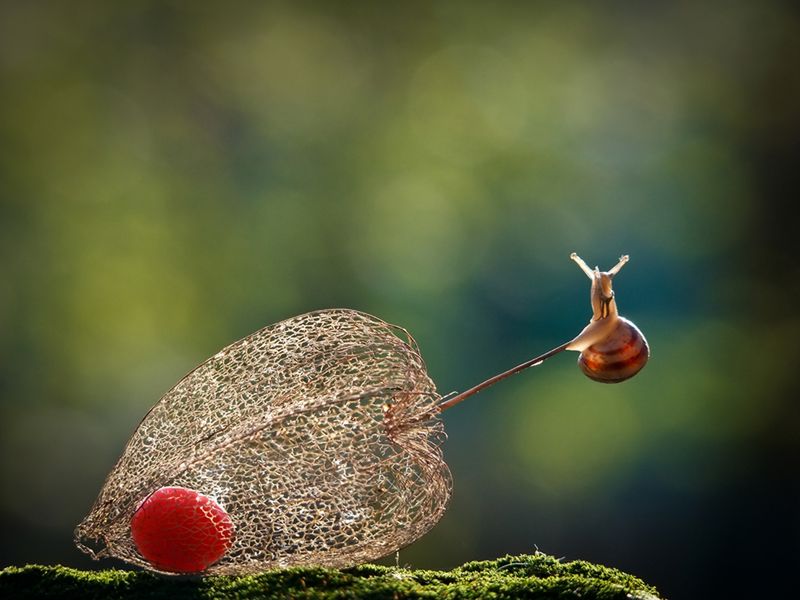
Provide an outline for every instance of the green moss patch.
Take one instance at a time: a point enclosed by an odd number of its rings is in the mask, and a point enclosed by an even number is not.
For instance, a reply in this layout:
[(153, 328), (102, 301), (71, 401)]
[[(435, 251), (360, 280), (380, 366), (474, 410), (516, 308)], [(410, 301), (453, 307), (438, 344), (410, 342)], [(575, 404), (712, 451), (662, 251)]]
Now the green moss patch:
[(125, 599), (220, 599), (241, 600), (278, 598), (323, 599), (364, 598), (374, 599), (439, 598), (461, 599), (482, 598), (504, 599), (508, 598), (549, 599), (578, 598), (583, 599), (655, 600), (659, 598), (655, 589), (632, 576), (613, 569), (582, 561), (562, 562), (553, 557), (538, 553), (534, 555), (509, 556), (491, 561), (470, 562), (450, 571), (409, 570), (368, 564), (345, 570), (306, 567), (275, 570), (252, 576), (234, 577), (167, 577), (145, 572), (116, 570), (84, 571), (58, 566), (32, 565), (0, 569), (0, 598), (67, 598), (120, 600)]

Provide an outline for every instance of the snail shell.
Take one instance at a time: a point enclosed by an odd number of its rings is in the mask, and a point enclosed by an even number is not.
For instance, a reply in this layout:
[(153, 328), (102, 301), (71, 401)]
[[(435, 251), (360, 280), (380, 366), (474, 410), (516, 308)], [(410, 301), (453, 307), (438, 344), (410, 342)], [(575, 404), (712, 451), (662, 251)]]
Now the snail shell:
[(608, 337), (590, 346), (581, 352), (578, 361), (578, 365), (586, 376), (596, 381), (606, 383), (615, 383), (623, 381), (632, 377), (642, 369), (648, 361), (650, 353), (648, 344), (644, 336), (635, 324), (623, 317), (617, 317), (617, 323)]

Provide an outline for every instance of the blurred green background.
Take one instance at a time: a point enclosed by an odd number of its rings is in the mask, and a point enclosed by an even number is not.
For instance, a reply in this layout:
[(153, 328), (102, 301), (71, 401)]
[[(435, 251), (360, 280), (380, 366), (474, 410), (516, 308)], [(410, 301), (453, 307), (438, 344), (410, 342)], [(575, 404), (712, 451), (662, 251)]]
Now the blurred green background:
[(223, 346), (267, 324), (311, 309), (344, 306), (367, 311), (411, 330), (442, 393), (461, 390), (574, 336), (589, 318), (588, 279), (567, 259), (571, 250), (606, 269), (624, 252), (633, 258), (615, 283), (620, 310), (642, 327), (652, 346), (652, 362), (635, 380), (614, 387), (592, 383), (574, 366), (576, 354), (561, 355), (447, 412), (445, 453), (456, 480), (452, 504), (440, 525), (400, 555), (413, 567), (448, 568), (464, 561), (535, 550), (596, 561), (633, 572), (673, 598), (791, 590), (789, 569), (799, 563), (798, 413), (795, 363), (800, 321), (792, 305), (800, 293), (790, 218), (780, 210), (797, 189), (800, 89), (800, 17), (778, 2), (437, 3), (194, 3), (2, 2), (0, 23), (0, 566), (36, 562), (98, 567), (73, 548), (71, 537), (142, 414), (182, 375)]

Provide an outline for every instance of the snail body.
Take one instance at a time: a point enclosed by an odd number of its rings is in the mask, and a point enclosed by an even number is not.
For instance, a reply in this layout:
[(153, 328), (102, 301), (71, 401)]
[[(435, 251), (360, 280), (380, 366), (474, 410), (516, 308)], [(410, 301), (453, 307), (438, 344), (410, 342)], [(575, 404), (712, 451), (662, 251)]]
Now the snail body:
[(615, 297), (612, 287), (613, 278), (628, 260), (628, 255), (623, 256), (614, 268), (606, 272), (601, 271), (596, 267), (591, 270), (582, 259), (573, 253), (571, 257), (581, 268), (592, 281), (590, 296), (593, 313), (591, 321), (576, 338), (567, 344), (566, 349), (580, 352), (578, 365), (586, 376), (596, 381), (606, 383), (617, 383), (628, 379), (638, 373), (647, 363), (650, 353), (647, 341), (643, 334), (634, 323), (618, 314)]

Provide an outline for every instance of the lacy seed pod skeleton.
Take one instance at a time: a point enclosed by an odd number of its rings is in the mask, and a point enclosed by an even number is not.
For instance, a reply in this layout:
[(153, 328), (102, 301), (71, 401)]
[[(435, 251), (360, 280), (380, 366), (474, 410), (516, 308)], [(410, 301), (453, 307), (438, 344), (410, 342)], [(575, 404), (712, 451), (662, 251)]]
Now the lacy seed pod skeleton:
[(163, 573), (246, 574), (276, 567), (313, 564), (343, 568), (384, 556), (418, 539), (442, 517), (451, 492), (451, 476), (439, 446), (445, 435), (438, 414), (495, 383), (566, 350), (580, 351), (580, 368), (591, 378), (609, 383), (627, 379), (643, 367), (650, 353), (643, 335), (632, 323), (618, 316), (611, 281), (628, 259), (626, 255), (610, 272), (592, 270), (574, 253), (572, 257), (592, 280), (593, 319), (576, 338), (447, 400), (438, 395), (414, 340), (407, 331), (360, 312), (343, 309), (316, 311), (273, 324), (228, 346), (187, 374), (144, 417), (105, 483), (90, 513), (75, 530), (76, 545), (94, 558), (111, 556)]

